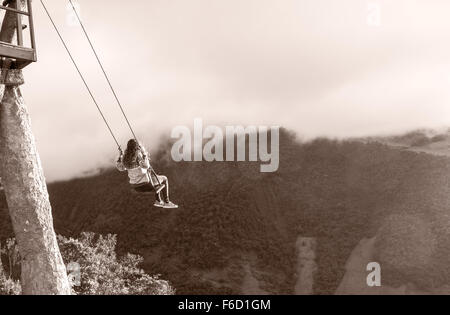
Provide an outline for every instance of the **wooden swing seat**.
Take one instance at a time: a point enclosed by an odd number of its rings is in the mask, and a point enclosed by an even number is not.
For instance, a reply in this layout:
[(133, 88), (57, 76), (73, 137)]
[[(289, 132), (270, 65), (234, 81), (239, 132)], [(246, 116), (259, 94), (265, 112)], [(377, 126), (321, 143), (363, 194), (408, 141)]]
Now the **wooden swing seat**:
[[(132, 194), (139, 195), (154, 195), (156, 192), (155, 187), (149, 183), (148, 185), (136, 186), (131, 188), (131, 190)], [(152, 187), (152, 189), (150, 190), (145, 190), (141, 191), (135, 190), (140, 187)], [(165, 188), (165, 184), (161, 184), (161, 187), (159, 188), (159, 192), (160, 191)]]

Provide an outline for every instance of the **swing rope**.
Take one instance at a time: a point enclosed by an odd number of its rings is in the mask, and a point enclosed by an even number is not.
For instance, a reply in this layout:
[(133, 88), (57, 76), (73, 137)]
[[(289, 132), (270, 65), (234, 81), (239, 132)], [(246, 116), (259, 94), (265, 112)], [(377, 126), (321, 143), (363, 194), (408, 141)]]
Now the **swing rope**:
[[(92, 99), (98, 110), (103, 120), (116, 144), (119, 150), (121, 151), (121, 147), (105, 117), (82, 73), (71, 53), (59, 30), (51, 16), (43, 0), (40, 1), (47, 15), (60, 39), (71, 60), (83, 82)], [(131, 125), (120, 101), (116, 93), (108, 76), (87, 32), (72, 1), (73, 0), (69, 0), (72, 7), (86, 37), (106, 79), (112, 92), (134, 138), (138, 142), (137, 138)], [(161, 183), (156, 173), (152, 167), (148, 172), (151, 180), (151, 175), (153, 174), (157, 180), (158, 184), (161, 185)]]
[(137, 142), (137, 138), (126, 114), (114, 88), (104, 67), (91, 40), (81, 19), (72, 1), (73, 0), (69, 0), (70, 3), (79, 23), (90, 46), (100, 67), (107, 82), (124, 117), (133, 136)]
[(76, 69), (86, 88), (89, 94), (97, 108), (104, 122), (108, 129), (118, 148), (120, 149), (120, 145), (105, 117), (101, 109), (90, 88), (80, 69), (62, 36), (58, 29), (47, 8), (43, 1), (44, 0), (40, 0), (41, 3), (45, 11), (55, 30), (61, 41), (71, 60)]

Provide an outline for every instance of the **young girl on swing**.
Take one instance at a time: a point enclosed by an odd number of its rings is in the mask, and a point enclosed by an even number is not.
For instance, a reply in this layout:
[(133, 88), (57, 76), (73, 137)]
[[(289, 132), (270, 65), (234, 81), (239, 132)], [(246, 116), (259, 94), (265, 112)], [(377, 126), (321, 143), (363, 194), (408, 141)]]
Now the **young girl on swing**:
[(128, 144), (124, 154), (119, 147), (120, 153), (116, 166), (119, 171), (128, 171), (129, 181), (135, 191), (141, 193), (155, 192), (156, 200), (153, 206), (165, 208), (178, 208), (178, 206), (171, 202), (169, 198), (169, 184), (166, 176), (158, 175), (156, 174), (151, 166), (147, 151), (134, 139), (128, 140)]

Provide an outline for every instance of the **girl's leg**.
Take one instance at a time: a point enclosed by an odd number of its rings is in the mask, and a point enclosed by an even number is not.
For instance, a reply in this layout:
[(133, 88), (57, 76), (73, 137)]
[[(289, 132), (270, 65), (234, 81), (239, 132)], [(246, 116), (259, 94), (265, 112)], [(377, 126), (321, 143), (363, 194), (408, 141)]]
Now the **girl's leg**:
[(161, 193), (164, 201), (167, 203), (170, 201), (169, 196), (169, 186), (168, 179), (167, 177), (162, 175), (158, 175), (158, 179), (160, 182), (160, 183), (165, 185), (166, 186), (162, 189)]

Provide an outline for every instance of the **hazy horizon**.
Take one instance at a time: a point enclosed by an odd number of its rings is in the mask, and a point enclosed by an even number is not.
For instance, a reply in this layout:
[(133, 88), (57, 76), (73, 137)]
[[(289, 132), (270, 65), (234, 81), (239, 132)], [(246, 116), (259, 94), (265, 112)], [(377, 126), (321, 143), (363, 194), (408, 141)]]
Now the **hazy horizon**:
[[(440, 128), (450, 126), (449, 88), (450, 76), (450, 45), (444, 39), (450, 28), (446, 13), (450, 8), (450, 3), (442, 0), (423, 1), (349, 0), (344, 4), (329, 0), (288, 0), (281, 2), (262, 0), (235, 0), (221, 1), (199, 0), (141, 0), (128, 7), (118, 0), (79, 0), (82, 17), (139, 138), (150, 148), (157, 146), (161, 137), (169, 137), (172, 128), (178, 125), (192, 126), (194, 118), (201, 117), (205, 124), (279, 125), (294, 131), (303, 139), (318, 137), (342, 138), (397, 134), (421, 128)], [(25, 69), (24, 99), (31, 114), (33, 128), (47, 179), (51, 181), (68, 178), (110, 163), (116, 156), (115, 145), (77, 75), (39, 2), (35, 1), (34, 8), (38, 55), (39, 61)], [(94, 91), (123, 146), (131, 135), (104, 80), (79, 26), (70, 22), (70, 12), (65, 1), (46, 0), (48, 6)], [(374, 4), (380, 8), (380, 26), (368, 24), (369, 7)]]

